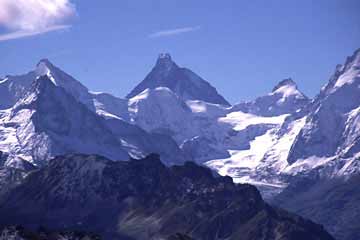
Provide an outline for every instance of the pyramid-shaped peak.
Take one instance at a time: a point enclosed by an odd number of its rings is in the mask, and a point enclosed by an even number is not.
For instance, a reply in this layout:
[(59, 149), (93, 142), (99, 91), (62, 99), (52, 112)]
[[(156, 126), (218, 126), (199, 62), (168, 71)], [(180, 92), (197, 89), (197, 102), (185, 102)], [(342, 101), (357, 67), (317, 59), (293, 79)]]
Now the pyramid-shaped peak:
[(50, 76), (55, 73), (53, 72), (59, 70), (56, 66), (51, 63), (49, 59), (45, 58), (42, 58), (36, 65), (35, 72), (37, 76), (41, 76), (46, 75)]
[(283, 98), (292, 97), (294, 97), (298, 99), (308, 99), (306, 95), (299, 90), (297, 85), (295, 81), (293, 81), (290, 77), (279, 82), (274, 88), (270, 95), (276, 95), (280, 94)]
[(155, 89), (159, 87), (165, 87), (169, 89), (183, 100), (200, 100), (211, 103), (226, 105), (230, 105), (217, 91), (210, 83), (206, 81), (196, 74), (187, 68), (179, 67), (177, 65), (172, 59), (169, 53), (160, 53), (155, 66), (142, 82), (139, 83), (127, 96), (127, 98), (132, 98), (147, 89)]
[(40, 63), (48, 65), (52, 65), (52, 64), (49, 59), (45, 58), (42, 59), (41, 58), (37, 65), (42, 64)]
[(50, 69), (51, 63), (47, 60), (48, 61), (42, 60), (40, 60), (38, 64), (37, 63), (35, 71), (36, 75), (40, 76), (49, 75), (50, 73)]
[(272, 91), (274, 92), (282, 87), (286, 86), (293, 87), (297, 88), (297, 86), (296, 82), (291, 79), (293, 78), (289, 78), (285, 79), (281, 81), (274, 87)]
[(358, 76), (360, 73), (360, 49), (357, 49), (352, 55), (347, 57), (345, 63), (343, 64), (338, 64), (336, 67), (335, 72), (331, 77), (328, 83), (322, 88), (321, 93), (319, 97), (323, 96), (321, 95), (332, 93), (345, 86), (353, 84), (358, 84)]
[[(340, 75), (344, 73), (349, 70), (353, 69), (357, 71), (359, 70), (360, 64), (360, 48), (356, 50), (355, 51), (352, 55), (347, 57), (345, 63), (343, 64), (339, 64), (337, 65), (335, 71), (335, 75), (332, 77), (335, 77), (335, 79)], [(333, 79), (334, 80), (329, 80), (331, 81), (335, 80)]]

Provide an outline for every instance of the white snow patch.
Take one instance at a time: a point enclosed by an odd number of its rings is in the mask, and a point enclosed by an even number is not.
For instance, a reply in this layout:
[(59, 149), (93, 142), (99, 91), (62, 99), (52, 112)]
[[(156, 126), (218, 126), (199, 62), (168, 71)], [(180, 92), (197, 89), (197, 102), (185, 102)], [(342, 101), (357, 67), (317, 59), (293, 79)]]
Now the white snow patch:
[(304, 171), (307, 171), (326, 164), (331, 161), (335, 159), (337, 157), (323, 157), (311, 156), (311, 157), (304, 159), (298, 159), (297, 161), (290, 165), (285, 168), (283, 172), (295, 175)]
[(0, 80), (0, 84), (4, 83), (8, 81), (8, 78), (5, 78)]
[(234, 130), (239, 131), (244, 129), (250, 125), (265, 124), (282, 124), (287, 116), (290, 114), (286, 114), (274, 117), (264, 117), (258, 116), (251, 114), (239, 111), (237, 112), (233, 112), (228, 114), (224, 117), (218, 119), (219, 122), (227, 123), (232, 125), (234, 126)]
[(89, 93), (95, 95), (99, 95), (104, 94), (104, 92), (94, 91), (89, 91)]
[(283, 96), (276, 102), (279, 104), (283, 103), (290, 97), (294, 97), (298, 99), (302, 99), (306, 97), (297, 89), (296, 85), (285, 85), (280, 87), (273, 92), (268, 95), (282, 94), (281, 95)]
[(96, 114), (106, 119), (116, 119), (123, 120), (123, 119), (116, 115), (110, 113), (101, 109), (96, 109)]
[(229, 110), (229, 108), (219, 104), (208, 103), (203, 101), (197, 100), (190, 100), (186, 101), (187, 106), (191, 109), (192, 112), (198, 116), (213, 118), (218, 117), (225, 116), (226, 114)]

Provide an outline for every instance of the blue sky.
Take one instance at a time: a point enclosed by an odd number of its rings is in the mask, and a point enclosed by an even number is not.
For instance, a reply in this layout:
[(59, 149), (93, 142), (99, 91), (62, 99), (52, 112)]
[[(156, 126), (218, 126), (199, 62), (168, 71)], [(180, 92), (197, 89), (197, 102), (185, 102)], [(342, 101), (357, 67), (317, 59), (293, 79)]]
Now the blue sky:
[[(41, 58), (49, 58), (53, 63), (72, 75), (92, 90), (108, 92), (121, 97), (125, 96), (151, 70), (159, 53), (168, 51), (177, 63), (193, 70), (217, 88), (220, 93), (232, 103), (250, 99), (269, 92), (276, 83), (285, 78), (292, 77), (298, 84), (300, 89), (310, 96), (314, 96), (327, 81), (338, 63), (343, 63), (345, 57), (352, 54), (360, 45), (360, 1), (356, 0), (287, 0), (216, 1), (172, 0), (114, 0), (98, 1), (76, 0), (3, 0), (0, 4), (0, 75), (24, 73), (31, 70)], [(14, 1), (24, 5), (14, 6)]]

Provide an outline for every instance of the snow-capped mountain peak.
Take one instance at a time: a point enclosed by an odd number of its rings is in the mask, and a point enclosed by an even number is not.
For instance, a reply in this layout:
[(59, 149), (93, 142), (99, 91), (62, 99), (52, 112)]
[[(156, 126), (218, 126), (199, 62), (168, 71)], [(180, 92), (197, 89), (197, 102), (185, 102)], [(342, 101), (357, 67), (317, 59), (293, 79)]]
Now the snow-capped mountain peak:
[(236, 105), (231, 108), (235, 111), (239, 110), (244, 112), (262, 116), (280, 116), (278, 115), (293, 113), (304, 107), (310, 100), (299, 90), (296, 83), (290, 78), (281, 81), (277, 84), (269, 94), (259, 97), (252, 101), (246, 102), (242, 102)]
[(348, 57), (343, 65), (340, 64), (336, 67), (335, 72), (326, 85), (322, 88), (322, 93), (318, 96), (322, 97), (325, 93), (325, 95), (330, 94), (347, 85), (357, 84), (359, 82), (360, 78), (360, 48), (353, 53), (353, 55)]
[(286, 90), (294, 90), (298, 91), (297, 84), (290, 78), (288, 78), (281, 81), (273, 88), (272, 93), (287, 93), (287, 95), (290, 95), (288, 91)]
[(347, 58), (344, 65), (337, 66), (336, 70), (325, 87), (321, 91), (314, 101), (307, 122), (294, 143), (291, 149), (288, 159), (289, 163), (293, 163), (299, 160), (314, 156), (327, 158), (331, 156), (337, 156), (339, 159), (342, 158), (354, 157), (358, 151), (360, 145), (359, 138), (359, 134), (357, 130), (358, 109), (360, 102), (360, 48), (351, 56)]
[(40, 60), (38, 64), (37, 63), (35, 71), (38, 75), (42, 76), (40, 75), (48, 75), (46, 74), (50, 73), (50, 69), (48, 68), (47, 61), (49, 60)]
[(87, 106), (92, 109), (93, 102), (89, 93), (89, 90), (85, 86), (70, 75), (66, 73), (59, 68), (54, 65), (47, 59), (42, 59), (38, 63), (34, 72), (35, 72), (37, 76), (47, 75), (52, 82), (57, 86), (61, 86), (74, 97), (81, 102)]
[(40, 166), (44, 165), (52, 156), (72, 152), (89, 153), (94, 153), (106, 156), (114, 160), (118, 159), (127, 160), (129, 155), (124, 149), (120, 140), (112, 134), (101, 118), (91, 111), (83, 104), (79, 102), (63, 88), (55, 85), (46, 75), (37, 78), (32, 84), (30, 88), (27, 92), (11, 109), (11, 111), (4, 113), (0, 126), (0, 130), (3, 134), (3, 138), (0, 141), (0, 150), (10, 153), (6, 163), (7, 166), (12, 166), (17, 163), (19, 158)]
[(335, 89), (339, 88), (346, 84), (351, 84), (355, 82), (356, 80), (360, 79), (360, 50), (358, 54), (354, 54), (353, 56), (349, 58), (341, 70), (342, 74), (342, 76), (338, 78), (334, 86)]
[(49, 59), (45, 58), (43, 58), (37, 63), (35, 68), (34, 71), (38, 77), (39, 76), (48, 75), (48, 76), (52, 74), (57, 74), (55, 73), (61, 71), (61, 70), (51, 63)]
[(292, 97), (298, 99), (307, 99), (307, 98), (302, 92), (298, 90), (297, 84), (290, 78), (280, 81), (277, 85), (276, 85), (270, 95), (280, 95), (283, 97), (278, 101), (286, 101), (286, 98)]
[(287, 78), (281, 81), (274, 87), (272, 91), (274, 92), (275, 91), (285, 86), (293, 86), (297, 88), (297, 86), (296, 82), (291, 79), (293, 78)]
[(206, 81), (187, 68), (179, 67), (173, 60), (169, 53), (164, 53), (159, 55), (155, 65), (151, 71), (140, 84), (138, 84), (126, 97), (129, 99), (141, 93), (146, 89), (154, 89), (158, 87), (166, 87), (168, 88), (184, 100), (201, 100), (206, 102), (225, 105), (229, 106), (230, 105), (217, 91), (210, 83)]
[(36, 66), (35, 70), (34, 70), (37, 76), (39, 77), (43, 76), (47, 76), (56, 86), (57, 84), (51, 72), (51, 67), (52, 65), (48, 59), (43, 59), (39, 61), (39, 62)]
[(86, 105), (90, 109), (94, 110), (92, 98), (86, 87), (74, 78), (60, 69), (54, 65), (47, 59), (43, 59), (36, 65), (35, 69), (23, 75), (7, 76), (6, 81), (0, 81), (0, 109), (5, 109), (10, 107), (14, 105), (29, 89), (37, 77), (46, 75), (55, 85), (63, 88), (79, 101)]
[(360, 48), (356, 50), (352, 56), (348, 57), (344, 66), (344, 70), (348, 70), (350, 68), (356, 68), (360, 67)]
[(46, 67), (51, 68), (55, 66), (50, 62), (50, 60), (46, 58), (42, 58), (44, 59), (40, 59), (36, 66), (40, 65), (41, 64), (45, 65)]

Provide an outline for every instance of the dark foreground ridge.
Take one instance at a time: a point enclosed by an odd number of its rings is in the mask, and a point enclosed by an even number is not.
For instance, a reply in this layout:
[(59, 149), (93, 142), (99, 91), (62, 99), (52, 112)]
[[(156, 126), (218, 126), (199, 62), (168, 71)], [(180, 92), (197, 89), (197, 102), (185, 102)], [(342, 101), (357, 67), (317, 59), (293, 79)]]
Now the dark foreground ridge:
[(25, 228), (21, 226), (10, 226), (4, 228), (0, 230), (0, 240), (101, 240), (100, 236), (94, 234), (75, 231), (49, 231), (43, 228), (40, 228), (36, 231), (32, 231)]
[(114, 162), (100, 156), (76, 154), (56, 157), (46, 166), (29, 174), (22, 183), (0, 198), (0, 225), (22, 225), (27, 228), (36, 229), (43, 226), (49, 229), (62, 229), (95, 232), (99, 234), (105, 239), (202, 239), (211, 240), (215, 239), (270, 240), (329, 240), (333, 239), (321, 226), (282, 210), (270, 206), (263, 201), (257, 189), (249, 184), (234, 185), (230, 177), (217, 177), (208, 169), (189, 162), (181, 166), (166, 167), (159, 159), (159, 155), (153, 154), (143, 159), (124, 162)]

